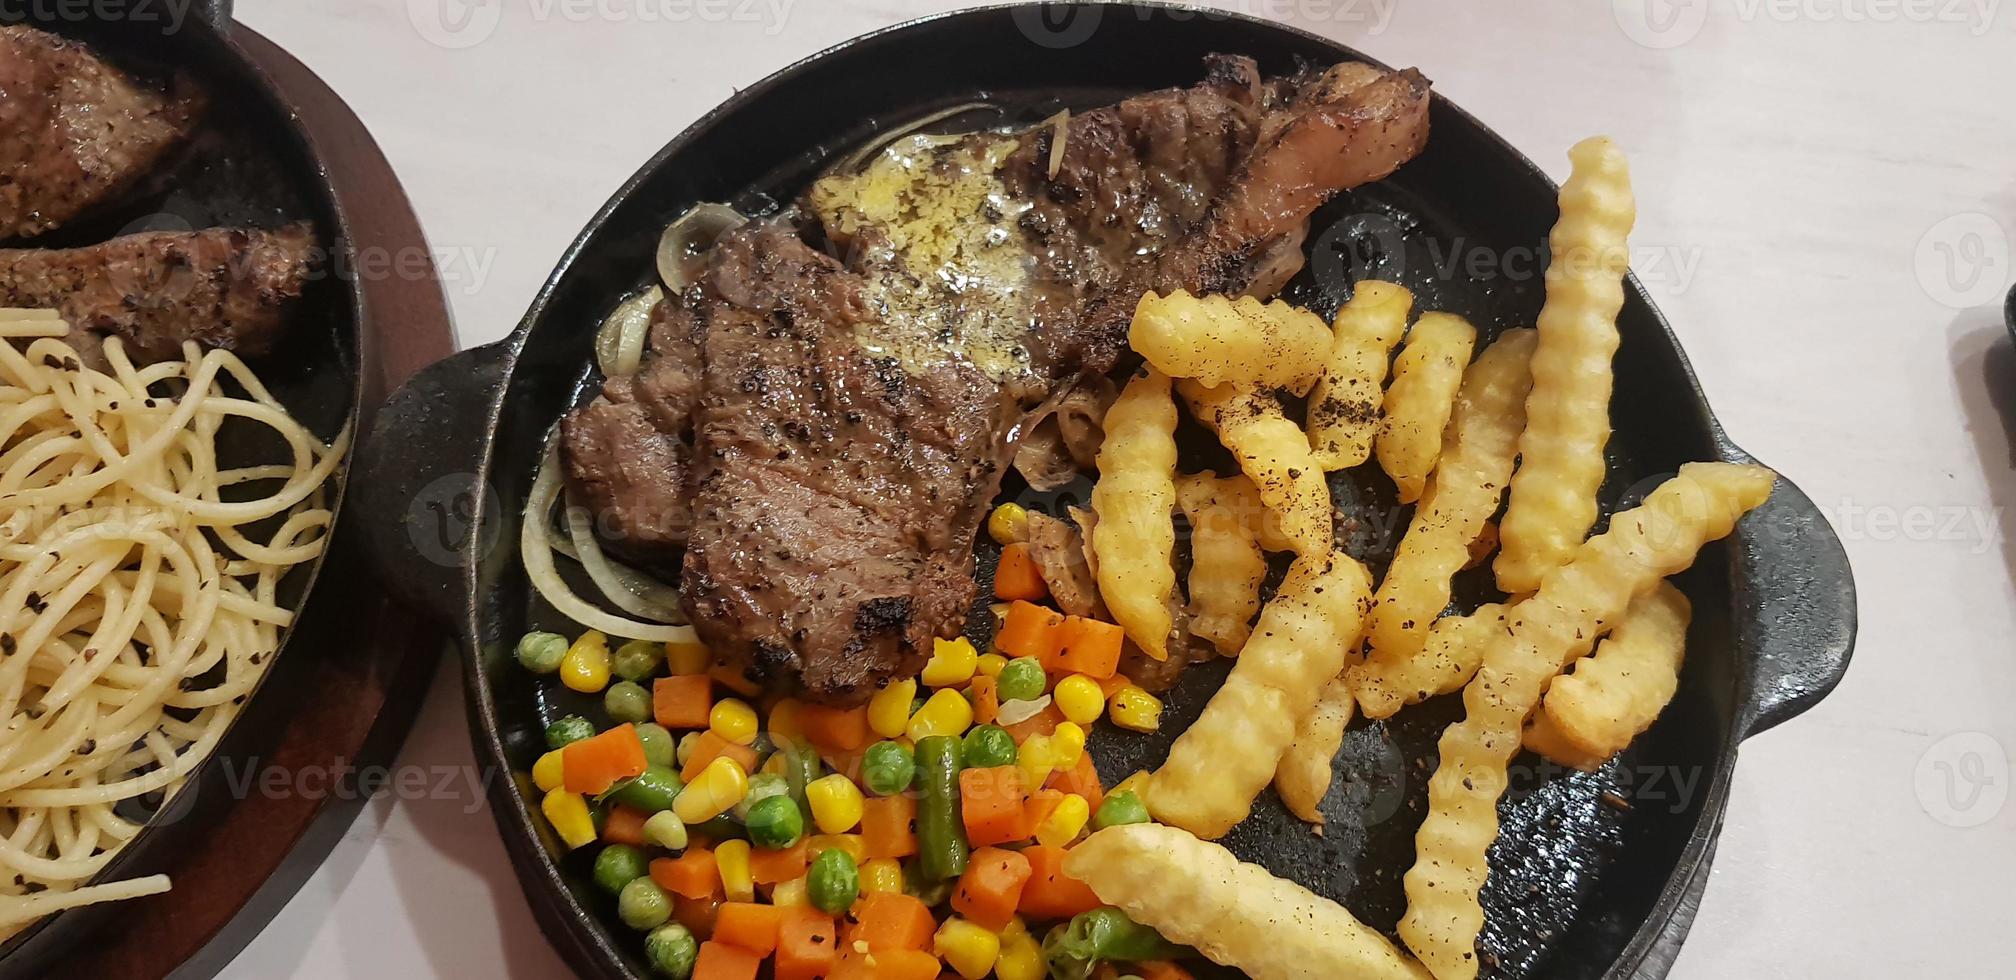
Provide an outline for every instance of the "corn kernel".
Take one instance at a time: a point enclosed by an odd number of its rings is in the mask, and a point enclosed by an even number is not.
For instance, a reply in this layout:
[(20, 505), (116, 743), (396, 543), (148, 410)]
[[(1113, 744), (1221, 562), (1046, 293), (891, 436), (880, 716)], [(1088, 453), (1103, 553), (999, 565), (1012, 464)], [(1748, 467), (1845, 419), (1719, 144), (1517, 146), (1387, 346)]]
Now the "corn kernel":
[(1087, 741), (1087, 734), (1083, 728), (1074, 722), (1066, 721), (1058, 724), (1051, 735), (1054, 760), (1058, 769), (1069, 769), (1078, 765)]
[(674, 813), (668, 810), (653, 814), (645, 821), (643, 832), (646, 839), (660, 847), (673, 851), (682, 851), (688, 846), (689, 838), (687, 829)]
[(782, 907), (805, 906), (809, 904), (809, 886), (806, 878), (802, 876), (790, 881), (779, 883), (771, 890), (771, 904)]
[(891, 682), (871, 698), (868, 709), (869, 728), (883, 738), (893, 738), (904, 734), (910, 718), (910, 708), (918, 687), (916, 679), (906, 679)]
[(1025, 740), (1018, 750), (1017, 763), (1022, 772), (1024, 787), (1042, 787), (1057, 767), (1057, 751), (1054, 737), (1045, 735), (1034, 735)]
[(931, 736), (958, 736), (963, 734), (972, 723), (973, 707), (959, 691), (948, 688), (937, 691), (909, 721), (906, 734), (915, 742)]
[(1001, 940), (997, 935), (975, 924), (953, 916), (945, 921), (936, 934), (934, 940), (934, 953), (966, 980), (983, 980), (994, 968), (1001, 951)]
[(543, 792), (550, 792), (563, 784), (563, 774), (562, 751), (553, 750), (541, 756), (532, 768), (531, 773), (534, 784)]
[(845, 775), (836, 773), (816, 780), (806, 786), (805, 794), (816, 825), (822, 834), (835, 835), (845, 833), (859, 826), (864, 810), (863, 796), (857, 785)]
[(1070, 721), (1081, 726), (1095, 723), (1105, 709), (1105, 698), (1096, 680), (1081, 674), (1074, 674), (1058, 682), (1053, 693), (1054, 703), (1062, 714)]
[(859, 834), (843, 834), (833, 835), (821, 834), (807, 837), (807, 857), (814, 859), (826, 850), (837, 849), (847, 853), (858, 866), (868, 861), (865, 839)]
[(1039, 941), (1029, 933), (1018, 917), (1001, 935), (1001, 949), (994, 966), (997, 980), (1045, 980), (1048, 971), (1042, 956)]
[(726, 899), (733, 902), (754, 902), (754, 885), (751, 868), (751, 845), (747, 840), (731, 839), (720, 842), (716, 847), (714, 855)]
[(778, 701), (770, 708), (765, 727), (777, 744), (803, 744), (805, 740), (802, 722), (804, 703), (792, 698), (785, 698)]
[(1008, 658), (1000, 654), (990, 652), (979, 657), (976, 662), (976, 674), (988, 677), (998, 677), (1008, 662)]
[(674, 801), (674, 813), (686, 824), (691, 825), (705, 822), (729, 810), (746, 796), (748, 791), (747, 775), (737, 761), (724, 756), (711, 761), (700, 774), (683, 788)]
[(1158, 730), (1163, 709), (1163, 701), (1138, 686), (1128, 685), (1115, 692), (1110, 699), (1110, 718), (1117, 726), (1137, 732), (1154, 732)]
[(682, 676), (706, 673), (713, 663), (713, 656), (706, 646), (697, 642), (672, 641), (665, 644), (666, 659), (671, 675)]
[(1150, 778), (1150, 773), (1144, 770), (1134, 772), (1108, 791), (1108, 796), (1122, 792), (1132, 792), (1138, 797), (1145, 799), (1146, 795), (1145, 790)]
[(572, 644), (563, 656), (559, 673), (563, 684), (570, 689), (584, 693), (598, 693), (607, 686), (610, 674), (610, 656), (606, 636), (599, 631), (589, 630)]
[(709, 727), (717, 736), (735, 745), (748, 745), (753, 743), (758, 732), (759, 722), (755, 709), (746, 702), (731, 697), (719, 701), (712, 707), (709, 717)]
[(861, 888), (864, 893), (901, 893), (904, 888), (904, 878), (901, 862), (892, 858), (876, 858), (860, 866), (860, 876)]
[(1090, 817), (1089, 802), (1083, 797), (1076, 794), (1068, 794), (1039, 825), (1035, 835), (1038, 842), (1044, 846), (1062, 848), (1072, 843), (1083, 830)]
[(590, 812), (584, 798), (579, 794), (562, 791), (553, 791), (546, 794), (541, 803), (542, 812), (555, 831), (569, 849), (578, 848), (595, 840), (597, 835)]
[(933, 655), (921, 672), (921, 678), (925, 685), (935, 688), (942, 688), (963, 685), (971, 680), (977, 668), (978, 652), (967, 638), (961, 636), (950, 640), (935, 639)]
[(988, 517), (987, 526), (990, 537), (998, 544), (1005, 545), (1027, 541), (1029, 536), (1029, 517), (1026, 509), (1017, 504), (1011, 502), (998, 505)]

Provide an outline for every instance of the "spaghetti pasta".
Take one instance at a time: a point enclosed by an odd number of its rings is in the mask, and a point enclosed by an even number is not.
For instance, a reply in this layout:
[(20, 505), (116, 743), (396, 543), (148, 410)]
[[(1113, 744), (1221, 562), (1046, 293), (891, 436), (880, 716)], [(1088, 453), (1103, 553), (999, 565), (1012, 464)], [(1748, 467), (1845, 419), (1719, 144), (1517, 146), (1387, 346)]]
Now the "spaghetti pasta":
[[(106, 883), (92, 881), (143, 825), (155, 794), (165, 803), (216, 746), (265, 672), (293, 615), (276, 594), (287, 571), (320, 556), (331, 521), (324, 486), (343, 456), (348, 431), (327, 446), (288, 414), (235, 354), (184, 344), (184, 359), (134, 366), (117, 338), (104, 343), (105, 370), (91, 368), (66, 341), (70, 329), (54, 311), (0, 309), (0, 719), (0, 938), (64, 909), (167, 891), (165, 875)], [(225, 425), (266, 427), (286, 448), (286, 462), (232, 468), (219, 458), (218, 434)]]

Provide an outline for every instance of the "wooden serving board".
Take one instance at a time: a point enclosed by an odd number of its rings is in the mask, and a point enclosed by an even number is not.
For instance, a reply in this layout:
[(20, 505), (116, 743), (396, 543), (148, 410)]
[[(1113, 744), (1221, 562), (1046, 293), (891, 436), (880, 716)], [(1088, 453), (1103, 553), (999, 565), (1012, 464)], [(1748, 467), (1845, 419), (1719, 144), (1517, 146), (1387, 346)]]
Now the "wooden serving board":
[[(391, 764), (414, 721), (444, 646), (446, 634), (381, 593), (346, 525), (368, 515), (354, 514), (339, 520), (338, 533), (307, 610), (250, 710), (269, 721), (273, 734), (257, 760), (257, 772), (354, 771)], [(117, 916), (65, 958), (58, 972), (79, 977), (212, 978), (264, 927), (323, 862), (367, 799), (357, 793), (263, 793), (255, 789), (227, 807), (170, 870), (173, 892), (120, 903)], [(234, 24), (230, 36), (274, 82), (282, 99), (296, 110), (327, 170), (356, 247), (394, 255), (427, 254), (425, 238), (401, 185), (367, 130), (340, 98), (300, 62), (242, 24)], [(363, 431), (377, 402), (420, 368), (453, 352), (454, 340), (445, 298), (431, 275), (366, 277), (362, 337)]]

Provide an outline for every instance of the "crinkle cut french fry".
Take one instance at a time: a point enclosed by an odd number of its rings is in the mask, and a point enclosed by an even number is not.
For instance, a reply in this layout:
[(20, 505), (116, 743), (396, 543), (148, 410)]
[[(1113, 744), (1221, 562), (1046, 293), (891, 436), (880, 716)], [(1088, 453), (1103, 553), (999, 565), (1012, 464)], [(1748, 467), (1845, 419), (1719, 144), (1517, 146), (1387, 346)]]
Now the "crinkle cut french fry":
[(1500, 604), (1485, 604), (1467, 616), (1448, 616), (1432, 623), (1422, 650), (1403, 661), (1378, 665), (1368, 660), (1349, 669), (1346, 673), (1360, 706), (1368, 718), (1386, 719), (1406, 706), (1461, 689), (1476, 672), (1488, 644), (1505, 630), (1507, 606)]
[(1504, 488), (1512, 472), (1531, 378), (1527, 367), (1537, 338), (1531, 329), (1510, 330), (1489, 346), (1466, 372), (1449, 420), (1433, 482), (1418, 506), (1379, 587), (1367, 631), (1372, 668), (1382, 670), (1419, 654), (1430, 625), (1450, 602), (1452, 577), (1470, 561), (1469, 547), (1498, 508)]
[(1301, 820), (1319, 826), (1326, 822), (1319, 808), (1333, 781), (1333, 762), (1354, 712), (1354, 696), (1344, 675), (1340, 674), (1328, 682), (1316, 706), (1303, 719), (1296, 736), (1276, 767), (1275, 786), (1285, 806)]
[(1266, 552), (1294, 551), (1294, 543), (1283, 530), (1281, 517), (1265, 505), (1251, 480), (1241, 472), (1228, 477), (1217, 478), (1215, 488), (1217, 502), (1222, 506), (1231, 507), (1245, 518)]
[(1586, 772), (1594, 772), (1602, 768), (1611, 756), (1591, 753), (1582, 749), (1563, 735), (1543, 710), (1535, 713), (1524, 732), (1522, 743), (1524, 748), (1562, 766)]
[(1199, 420), (1214, 430), (1256, 488), (1263, 502), (1279, 516), (1284, 533), (1292, 540), (1299, 555), (1318, 558), (1329, 552), (1333, 536), (1331, 498), (1324, 472), (1313, 456), (1305, 433), (1284, 415), (1280, 402), (1273, 393), (1232, 385), (1209, 387), (1184, 379), (1177, 386)]
[(1635, 598), (1654, 589), (1664, 578), (1690, 566), (1704, 543), (1729, 535), (1739, 517), (1767, 499), (1776, 478), (1768, 468), (1745, 464), (1689, 463), (1636, 507), (1613, 516), (1607, 531), (1581, 544), (1568, 563), (1546, 573), (1536, 594), (1518, 605), (1506, 635), (1490, 642), (1477, 675), (1464, 689), (1465, 718), (1445, 731), (1439, 743), (1439, 766), (1429, 785), (1429, 812), (1417, 834), (1417, 860), (1404, 879), (1410, 906), (1399, 927), (1401, 937), (1439, 980), (1468, 980), (1477, 974), (1476, 940), (1484, 919), (1478, 896), (1488, 874), (1486, 855), (1498, 829), (1496, 805), (1506, 786), (1508, 764), (1520, 746), (1524, 724), (1577, 640), (1613, 625)]
[(1411, 293), (1399, 285), (1375, 280), (1357, 282), (1351, 299), (1340, 308), (1332, 327), (1334, 338), (1324, 373), (1311, 393), (1306, 426), (1316, 456), (1326, 471), (1346, 469), (1363, 463), (1369, 458), (1381, 415), (1382, 391), (1392, 351), (1404, 334), (1413, 299)]
[(1223, 655), (1235, 656), (1250, 634), (1250, 624), (1260, 608), (1260, 590), (1267, 573), (1266, 559), (1255, 530), (1255, 515), (1240, 513), (1236, 499), (1229, 503), (1220, 501), (1219, 481), (1212, 475), (1185, 476), (1178, 481), (1177, 498), (1191, 528), (1191, 570), (1188, 578), (1190, 633), (1210, 641)]
[(1424, 313), (1413, 327), (1395, 362), (1394, 377), (1386, 392), (1374, 453), (1381, 467), (1395, 483), (1401, 503), (1411, 503), (1420, 498), (1441, 451), (1442, 438), (1475, 344), (1476, 332), (1465, 320), (1450, 313)]
[(1307, 393), (1323, 370), (1332, 342), (1331, 332), (1315, 314), (1280, 301), (1265, 303), (1251, 297), (1230, 298), (1220, 295), (1194, 297), (1180, 289), (1165, 297), (1146, 292), (1138, 303), (1130, 329), (1129, 345), (1153, 366), (1172, 377), (1194, 379), (1207, 386), (1236, 383), (1266, 388), (1287, 388), (1299, 395)]
[(1233, 669), (1197, 719), (1174, 743), (1163, 766), (1148, 780), (1146, 802), (1156, 819), (1211, 840), (1222, 836), (1250, 814), (1252, 800), (1267, 786), (1283, 753), (1295, 738), (1300, 720), (1314, 707), (1326, 682), (1341, 671), (1347, 647), (1359, 637), (1370, 592), (1369, 574), (1361, 564), (1341, 550), (1319, 558), (1298, 558), (1261, 616)]
[(1560, 215), (1550, 235), (1550, 263), (1545, 275), (1546, 298), (1538, 318), (1539, 345), (1532, 359), (1533, 389), (1528, 402), (1528, 425), (1520, 441), (1521, 463), (1511, 485), (1507, 511), (1501, 525), (1501, 553), (1493, 564), (1499, 589), (1511, 595), (1534, 590), (1547, 570), (1566, 562), (1598, 518), (1597, 495), (1606, 472), (1605, 448), (1610, 432), (1609, 404), (1613, 387), (1612, 359), (1619, 343), (1616, 320), (1624, 299), (1622, 280), (1628, 266), (1628, 236), (1636, 217), (1627, 164), (1622, 152), (1606, 138), (1596, 137), (1577, 144), (1570, 152), (1572, 174), (1560, 192)]
[(1620, 751), (1652, 725), (1676, 692), (1692, 608), (1682, 592), (1666, 582), (1633, 602), (1611, 634), (1597, 646), (1593, 655), (1577, 662), (1572, 672), (1555, 679), (1536, 718), (1586, 755), (1606, 759)]
[(1090, 497), (1099, 532), (1091, 538), (1101, 596), (1117, 622), (1140, 648), (1156, 659), (1165, 660), (1173, 619), (1168, 604), (1177, 584), (1173, 561), (1177, 414), (1168, 377), (1145, 367), (1131, 379), (1104, 418), (1105, 437), (1098, 456), (1099, 476)]
[(1086, 883), (1098, 897), (1176, 943), (1188, 945), (1213, 962), (1240, 970), (1257, 980), (1428, 980), (1427, 972), (1373, 928), (1364, 925), (1340, 905), (1252, 864), (1242, 863), (1227, 850), (1177, 829), (1147, 823), (1104, 829), (1073, 849), (1066, 859), (1063, 872)]

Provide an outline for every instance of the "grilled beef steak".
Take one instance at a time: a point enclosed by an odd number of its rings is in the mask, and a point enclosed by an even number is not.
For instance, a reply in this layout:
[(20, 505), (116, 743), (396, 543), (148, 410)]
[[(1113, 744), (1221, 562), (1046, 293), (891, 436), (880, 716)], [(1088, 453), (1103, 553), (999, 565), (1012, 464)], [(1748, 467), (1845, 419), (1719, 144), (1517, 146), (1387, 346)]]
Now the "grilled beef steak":
[[(691, 453), (682, 480), (692, 519), (682, 562), (683, 598), (704, 642), (760, 680), (791, 687), (817, 701), (860, 702), (889, 679), (919, 670), (934, 638), (958, 632), (973, 598), (971, 544), (1025, 427), (1082, 378), (1109, 372), (1123, 350), (1130, 313), (1142, 290), (1271, 294), (1299, 268), (1308, 215), (1334, 191), (1382, 177), (1420, 151), (1427, 133), (1428, 84), (1416, 72), (1390, 73), (1352, 64), (1269, 85), (1245, 58), (1213, 57), (1201, 86), (1152, 93), (1073, 117), (1061, 128), (1013, 137), (916, 138), (859, 174), (827, 178), (807, 198), (844, 262), (807, 244), (794, 213), (744, 226), (716, 243), (703, 276), (661, 316), (691, 329), (652, 334), (653, 356), (633, 379), (617, 379), (563, 423), (571, 490), (600, 509), (601, 527), (648, 522), (640, 510), (670, 496), (678, 462), (655, 474), (638, 461)], [(662, 361), (698, 366), (691, 416), (646, 407), (635, 389)], [(670, 536), (617, 543), (662, 565), (677, 542)]]
[(143, 363), (180, 356), (183, 340), (254, 356), (267, 352), (278, 337), (287, 305), (300, 295), (314, 263), (316, 244), (311, 227), (300, 223), (277, 230), (213, 229), (188, 233), (158, 232), (131, 235), (83, 249), (0, 249), (0, 306), (47, 308), (60, 311), (73, 328), (86, 334), (123, 337), (130, 358)]
[(0, 27), (0, 159), (0, 238), (25, 237), (48, 231), (130, 189), (171, 150), (190, 136), (203, 99), (186, 79), (176, 78), (168, 91), (158, 91), (120, 73), (95, 57), (83, 45), (23, 26)]

